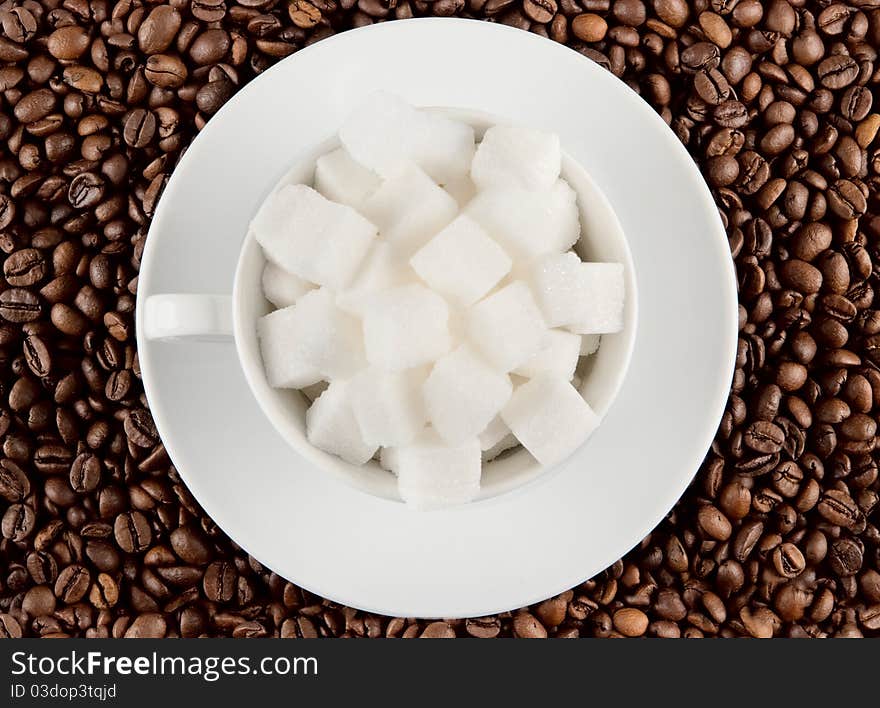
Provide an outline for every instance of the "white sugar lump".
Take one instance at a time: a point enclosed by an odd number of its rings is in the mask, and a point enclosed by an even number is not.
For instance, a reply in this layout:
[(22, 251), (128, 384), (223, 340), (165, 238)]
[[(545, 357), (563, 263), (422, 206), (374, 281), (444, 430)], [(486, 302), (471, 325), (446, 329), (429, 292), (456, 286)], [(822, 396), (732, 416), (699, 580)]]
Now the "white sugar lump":
[(356, 160), (384, 177), (392, 176), (405, 164), (411, 162), (417, 164), (435, 180), (444, 182), (466, 175), (470, 169), (475, 148), (473, 128), (467, 124), (412, 107), (397, 96), (384, 92), (374, 92), (350, 113), (340, 129), (340, 140)]
[(574, 252), (545, 256), (533, 266), (531, 274), (531, 285), (548, 326), (569, 326), (573, 331), (586, 334), (599, 334), (616, 332), (623, 328), (624, 276), (622, 263), (584, 263)]
[(311, 361), (299, 356), (292, 356), (291, 352), (295, 347), (296, 334), (292, 334), (292, 324), (295, 320), (295, 305), (273, 312), (257, 320), (257, 331), (266, 378), (270, 386), (277, 388), (302, 388), (318, 383), (324, 377)]
[(355, 273), (377, 232), (376, 227), (350, 207), (332, 202), (310, 187), (303, 185), (285, 185), (266, 200), (251, 224), (256, 238), (263, 248), (267, 258), (286, 270), (308, 281), (336, 289), (344, 287)]
[(572, 385), (563, 379), (555, 376), (539, 376), (518, 387), (501, 413), (502, 418), (522, 445), (545, 467), (553, 466), (570, 456), (589, 436), (599, 423), (600, 419)]
[(293, 305), (303, 295), (314, 288), (315, 286), (296, 275), (289, 273), (268, 260), (263, 270), (261, 282), (264, 295), (276, 308), (284, 308)]
[(467, 176), (470, 169), (475, 151), (474, 129), (468, 124), (426, 111), (420, 111), (423, 117), (421, 132), (413, 138), (412, 147), (413, 161), (435, 180), (441, 183), (456, 181)]
[(360, 268), (350, 285), (337, 295), (337, 304), (343, 309), (354, 314), (361, 315), (368, 299), (374, 294), (399, 285), (417, 281), (417, 277), (407, 263), (398, 259), (391, 244), (377, 238), (373, 243)]
[(581, 341), (580, 352), (581, 356), (591, 355), (597, 352), (599, 348), (601, 340), (601, 335), (595, 334), (585, 334), (581, 336)]
[(561, 149), (558, 135), (527, 128), (505, 125), (497, 125), (488, 129), (476, 151), (471, 168), (471, 176), (479, 189), (494, 187), (518, 187), (533, 190), (550, 188), (559, 176), (561, 168)]
[(425, 405), (430, 423), (444, 441), (453, 445), (480, 434), (510, 398), (513, 388), (508, 376), (495, 370), (467, 345), (462, 345), (452, 352), (437, 360), (423, 387)]
[(551, 329), (546, 333), (544, 344), (538, 352), (515, 369), (513, 373), (530, 378), (544, 374), (551, 374), (559, 377), (567, 381), (571, 379), (575, 372), (580, 354), (581, 336), (562, 330)]
[(478, 437), (480, 442), (481, 450), (485, 451), (493, 448), (512, 433), (506, 423), (501, 419), (500, 415), (496, 415), (480, 433)]
[(350, 383), (352, 406), (364, 442), (381, 446), (396, 446), (408, 444), (426, 425), (427, 415), (421, 389), (428, 371), (422, 367), (401, 372), (389, 372), (368, 368), (353, 378)]
[(497, 188), (479, 192), (465, 207), (464, 212), (482, 226), (490, 237), (496, 240), (512, 258), (529, 261), (547, 253), (558, 253), (568, 250), (580, 237), (580, 225), (575, 193), (565, 181), (559, 179), (547, 190), (537, 192), (516, 188)]
[(410, 163), (385, 180), (382, 184), (362, 205), (362, 214), (378, 227), (382, 237), (394, 246), (404, 258), (408, 258), (452, 221), (458, 213), (458, 206), (454, 199), (440, 187), (423, 171)]
[(511, 260), (501, 247), (474, 221), (466, 215), (460, 215), (422, 247), (410, 260), (410, 264), (417, 274), (432, 288), (462, 306), (469, 306), (481, 298), (508, 273), (511, 267)]
[(519, 446), (519, 442), (511, 432), (503, 438), (497, 443), (493, 447), (483, 450), (481, 456), (483, 462), (489, 462), (501, 455), (501, 453)]
[(419, 283), (390, 289), (377, 294), (369, 299), (364, 308), (363, 327), (366, 356), (370, 364), (388, 371), (399, 371), (432, 362), (449, 351), (451, 345), (448, 324), (448, 306), (442, 297)]
[(326, 452), (337, 455), (347, 462), (357, 465), (365, 464), (376, 452), (377, 446), (368, 444), (363, 440), (352, 410), (348, 383), (343, 381), (334, 381), (309, 408), (306, 413), (306, 425), (307, 437), (311, 444)]
[(463, 208), (473, 199), (477, 192), (476, 186), (468, 174), (461, 177), (441, 183), (440, 186), (455, 199), (461, 209)]
[(412, 444), (397, 449), (396, 466), (398, 477), (398, 490), (401, 497), (410, 507), (423, 510), (442, 508), (472, 501), (480, 491), (481, 455), (479, 443), (476, 437), (467, 440), (458, 445), (450, 446), (439, 437), (431, 428), (427, 428)]
[(379, 176), (354, 160), (344, 148), (339, 148), (318, 158), (316, 162), (314, 184), (316, 190), (332, 201), (358, 209), (366, 198), (380, 185)]
[(467, 312), (467, 330), (469, 339), (497, 370), (507, 373), (522, 364), (541, 349), (547, 329), (540, 312), (528, 287), (521, 281), (515, 281), (471, 307)]
[(391, 447), (382, 447), (379, 452), (379, 463), (382, 468), (396, 475), (398, 466), (397, 457), (397, 448)]
[(271, 386), (301, 388), (325, 379), (350, 377), (365, 365), (360, 321), (337, 308), (333, 291), (322, 288), (308, 292), (293, 306), (270, 313), (258, 320), (258, 331), (267, 377)]

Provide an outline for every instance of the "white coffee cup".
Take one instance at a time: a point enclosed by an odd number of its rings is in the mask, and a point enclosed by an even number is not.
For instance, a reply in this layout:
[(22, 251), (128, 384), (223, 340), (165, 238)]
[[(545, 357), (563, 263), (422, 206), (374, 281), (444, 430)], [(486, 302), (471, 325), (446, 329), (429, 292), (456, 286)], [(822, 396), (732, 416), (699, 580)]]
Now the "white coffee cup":
[[(275, 309), (263, 296), (261, 278), (266, 259), (251, 231), (244, 238), (230, 295), (185, 294), (181, 293), (152, 295), (144, 303), (143, 325), (145, 338), (171, 340), (185, 338), (235, 342), (239, 361), (250, 388), (266, 416), (287, 444), (318, 473), (327, 473), (366, 493), (400, 502), (395, 477), (372, 460), (363, 466), (352, 465), (311, 445), (306, 436), (305, 415), (309, 403), (298, 390), (272, 388), (266, 380), (256, 329), (257, 319)], [(600, 349), (588, 358), (579, 390), (600, 418), (608, 412), (623, 382), (632, 354), (637, 325), (637, 297), (635, 271), (626, 238), (610, 204), (586, 171), (569, 156), (563, 153), (562, 174), (576, 193), (582, 233), (575, 249), (584, 261), (624, 263), (626, 294), (623, 331), (602, 337)], [(548, 472), (520, 447), (483, 465), (480, 500), (517, 489)], [(339, 146), (337, 137), (313, 149), (276, 184), (274, 191), (288, 184), (312, 184), (316, 159)], [(479, 112), (454, 109), (431, 109), (473, 125), (479, 137), (490, 126), (503, 121)]]

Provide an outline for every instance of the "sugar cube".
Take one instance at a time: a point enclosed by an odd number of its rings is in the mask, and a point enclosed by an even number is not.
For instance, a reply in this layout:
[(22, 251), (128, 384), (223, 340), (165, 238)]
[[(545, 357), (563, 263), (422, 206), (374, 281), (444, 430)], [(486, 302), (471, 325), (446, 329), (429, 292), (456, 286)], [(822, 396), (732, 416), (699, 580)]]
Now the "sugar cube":
[(501, 419), (500, 415), (496, 415), (483, 430), (478, 437), (480, 442), (481, 450), (485, 451), (493, 448), (512, 433), (506, 423)]
[(332, 202), (310, 187), (299, 184), (286, 185), (271, 195), (264, 203), (251, 225), (257, 240), (263, 248), (267, 258), (286, 270), (308, 281), (338, 289), (347, 284), (359, 266), (377, 232), (376, 227), (350, 207)]
[(509, 372), (526, 361), (541, 349), (547, 329), (540, 312), (528, 287), (521, 281), (515, 281), (474, 305), (467, 311), (467, 329), (469, 338), (492, 365), (502, 372)]
[(391, 447), (381, 447), (379, 453), (379, 463), (382, 468), (396, 475), (398, 466), (397, 455), (397, 448)]
[(405, 164), (411, 162), (417, 164), (435, 180), (443, 182), (463, 176), (469, 171), (474, 152), (474, 130), (468, 125), (437, 114), (418, 110), (394, 95), (384, 92), (375, 92), (353, 110), (340, 129), (340, 140), (356, 160), (384, 177), (392, 176)]
[(483, 189), (491, 187), (520, 187), (531, 190), (549, 188), (559, 176), (561, 168), (561, 153), (559, 136), (527, 128), (505, 125), (497, 125), (488, 129), (476, 151), (471, 168), (471, 175), (478, 188)]
[(422, 368), (398, 372), (388, 372), (367, 367), (350, 381), (352, 407), (364, 442), (381, 446), (396, 446), (408, 444), (425, 426), (427, 418), (421, 387), (428, 373)]
[(570, 248), (580, 237), (580, 225), (575, 193), (565, 181), (559, 179), (548, 190), (532, 191), (519, 188), (495, 188), (480, 192), (465, 207), (464, 212), (474, 220), (513, 257), (526, 262), (544, 254), (561, 252)]
[(489, 237), (479, 225), (466, 215), (460, 215), (422, 247), (410, 260), (410, 264), (415, 271), (429, 286), (463, 306), (469, 306), (484, 296), (510, 270), (511, 260), (499, 245)]
[(440, 186), (455, 199), (460, 208), (464, 208), (475, 196), (477, 191), (476, 186), (468, 174), (461, 177), (444, 182)]
[(303, 295), (315, 287), (295, 274), (289, 273), (270, 261), (267, 261), (262, 274), (262, 287), (265, 298), (278, 308), (284, 308), (294, 304)]
[(431, 428), (427, 428), (414, 442), (407, 446), (398, 448), (396, 455), (399, 494), (404, 501), (413, 508), (425, 510), (447, 507), (472, 501), (480, 491), (481, 455), (479, 442), (475, 437), (453, 446), (448, 445)]
[(584, 356), (591, 355), (598, 351), (601, 339), (601, 335), (595, 334), (585, 334), (581, 336), (580, 356)]
[(623, 321), (624, 291), (623, 266), (618, 263), (584, 263), (573, 251), (561, 254), (548, 255), (536, 263), (532, 270), (531, 283), (545, 320), (549, 326), (569, 326), (573, 331), (586, 334), (598, 334), (616, 332), (622, 329)]
[(336, 307), (334, 294), (325, 287), (308, 292), (293, 306), (272, 312), (258, 320), (258, 331), (267, 377), (271, 386), (301, 388), (325, 379), (349, 377), (365, 365), (360, 322)]
[(454, 199), (434, 182), (426, 173), (410, 163), (385, 180), (382, 184), (363, 204), (361, 212), (377, 226), (383, 238), (389, 242), (407, 259), (455, 218), (458, 212), (458, 206)]
[(537, 377), (518, 387), (500, 414), (516, 437), (541, 465), (549, 467), (561, 462), (575, 451), (589, 436), (601, 420), (572, 385), (560, 377), (544, 375)]
[(481, 456), (483, 462), (490, 462), (506, 451), (517, 447), (521, 444), (511, 432), (503, 438), (497, 443), (493, 447), (483, 450)]
[(306, 413), (306, 428), (308, 440), (316, 447), (329, 453), (337, 455), (351, 464), (360, 465), (371, 459), (377, 450), (377, 446), (368, 444), (363, 440), (352, 410), (348, 383), (343, 381), (333, 381), (329, 386), (309, 408)]
[(315, 169), (315, 189), (330, 200), (358, 209), (369, 194), (379, 186), (380, 180), (376, 174), (353, 159), (344, 148), (339, 148), (318, 158)]
[(407, 263), (397, 258), (391, 245), (383, 240), (377, 239), (373, 243), (360, 268), (350, 285), (337, 295), (337, 304), (344, 310), (353, 314), (361, 315), (366, 302), (371, 295), (410, 282), (416, 282), (417, 277)]
[(435, 180), (442, 183), (461, 179), (468, 175), (475, 151), (475, 140), (473, 128), (465, 123), (428, 111), (419, 111), (424, 118), (420, 133), (413, 138), (412, 160), (419, 165)]
[(547, 331), (544, 344), (540, 350), (513, 371), (514, 373), (530, 378), (544, 374), (552, 374), (568, 382), (573, 376), (580, 356), (581, 336), (562, 330), (551, 329)]
[(448, 443), (454, 445), (479, 435), (510, 398), (513, 388), (508, 376), (495, 370), (467, 345), (462, 345), (436, 362), (423, 387), (424, 399), (429, 421), (440, 437)]
[(369, 298), (364, 307), (363, 326), (366, 356), (370, 364), (389, 371), (399, 371), (432, 362), (447, 352), (450, 347), (450, 336), (448, 328), (448, 307), (442, 297), (420, 284), (411, 284), (390, 289)]

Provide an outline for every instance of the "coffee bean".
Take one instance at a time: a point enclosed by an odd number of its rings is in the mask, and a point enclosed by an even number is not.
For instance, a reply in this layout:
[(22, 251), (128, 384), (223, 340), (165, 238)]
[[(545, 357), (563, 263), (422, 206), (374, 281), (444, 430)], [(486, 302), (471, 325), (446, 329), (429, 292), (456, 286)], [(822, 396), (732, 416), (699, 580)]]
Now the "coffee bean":
[(31, 322), (39, 318), (42, 312), (42, 308), (38, 297), (29, 290), (18, 288), (13, 288), (0, 292), (0, 317), (12, 323), (19, 323)]
[[(314, 27), (320, 22), (322, 15), (321, 10), (312, 3), (305, 0), (295, 0), (289, 5), (288, 12), (291, 20), (295, 26), (304, 29), (309, 29)], [(543, 3), (539, 3), (536, 7), (544, 7)], [(535, 9), (532, 9), (533, 15), (539, 11)], [(552, 5), (555, 13), (555, 2)]]
[(78, 602), (87, 592), (91, 581), (89, 572), (84, 566), (78, 565), (71, 565), (62, 570), (57, 579), (54, 586), (55, 596), (66, 604), (72, 604)]
[(717, 68), (720, 64), (720, 52), (717, 46), (708, 42), (698, 42), (684, 49), (681, 54), (681, 61), (683, 68), (693, 73), (702, 71), (707, 72)]
[(784, 543), (774, 549), (773, 556), (773, 564), (779, 574), (787, 578), (792, 578), (796, 577), (802, 573), (806, 564), (804, 557), (798, 547), (790, 543)]
[(848, 494), (836, 489), (830, 489), (823, 494), (818, 503), (818, 511), (824, 518), (834, 524), (854, 530), (864, 524), (864, 517), (856, 504)]
[(237, 574), (234, 567), (224, 561), (215, 561), (208, 566), (204, 574), (203, 587), (206, 597), (213, 602), (229, 602), (233, 596), (237, 579)]
[(842, 33), (854, 9), (843, 4), (833, 3), (822, 10), (819, 15), (817, 21), (818, 28), (824, 33), (828, 35), (837, 35)]
[(784, 432), (778, 426), (766, 421), (760, 420), (753, 423), (746, 431), (743, 438), (744, 443), (750, 448), (757, 452), (766, 454), (775, 453), (780, 451), (784, 442), (785, 438)]
[(12, 615), (5, 613), (0, 613), (0, 639), (17, 639), (23, 637), (21, 627), (17, 620)]
[(119, 547), (126, 553), (140, 553), (148, 548), (152, 539), (152, 535), (149, 523), (144, 515), (136, 510), (117, 515), (114, 524), (114, 536)]
[(105, 183), (98, 175), (88, 172), (84, 172), (75, 177), (71, 182), (68, 192), (68, 199), (72, 207), (79, 209), (86, 209), (95, 206), (103, 199), (105, 192)]
[[(880, 629), (880, 604), (876, 604), (872, 606), (860, 609), (859, 614), (859, 620), (863, 627), (868, 630), (873, 631)], [(2, 636), (2, 630), (0, 630), (0, 636)]]
[(101, 476), (101, 464), (99, 459), (92, 453), (84, 452), (77, 456), (74, 460), (70, 468), (69, 479), (71, 488), (76, 492), (80, 494), (86, 494), (94, 491), (100, 482)]
[(14, 114), (17, 119), (23, 123), (33, 123), (47, 116), (55, 110), (57, 100), (55, 94), (49, 89), (44, 88), (32, 91), (21, 98), (15, 106), (14, 110)]
[(21, 608), (24, 613), (31, 618), (44, 617), (53, 613), (56, 607), (56, 599), (51, 589), (45, 585), (39, 585), (27, 590), (21, 603)]
[(499, 619), (495, 617), (489, 617), (487, 618), (476, 618), (466, 620), (465, 625), (466, 632), (471, 636), (477, 638), (493, 638), (499, 635), (501, 628), (501, 623)]
[(867, 209), (867, 202), (860, 189), (851, 180), (841, 179), (831, 185), (828, 195), (828, 204), (834, 214), (843, 219), (853, 219), (861, 217)]
[(42, 378), (48, 376), (51, 369), (51, 356), (48, 347), (43, 340), (35, 335), (31, 335), (25, 338), (23, 345), (23, 349), (25, 361), (29, 369), (37, 376)]
[(725, 541), (730, 537), (732, 530), (729, 520), (715, 507), (707, 503), (698, 510), (698, 523), (701, 530), (709, 537), (721, 541)]
[(557, 4), (556, 0), (524, 0), (523, 5), (523, 11), (532, 21), (543, 24), (550, 22), (557, 11)]
[(597, 42), (602, 40), (606, 35), (608, 28), (606, 20), (599, 15), (592, 13), (586, 13), (576, 16), (572, 21), (572, 31), (577, 38), (587, 42)]
[(34, 285), (46, 276), (46, 264), (43, 256), (37, 249), (29, 248), (16, 251), (7, 258), (3, 265), (4, 275), (9, 285), (16, 287), (28, 287)]
[(853, 83), (858, 75), (858, 66), (854, 59), (845, 55), (832, 55), (822, 60), (818, 66), (818, 76), (821, 84), (825, 87), (831, 89), (841, 89)]
[(173, 531), (170, 538), (173, 550), (184, 562), (196, 565), (205, 565), (210, 562), (213, 554), (209, 545), (202, 535), (192, 527), (179, 527)]
[(108, 610), (115, 607), (119, 600), (119, 589), (117, 584), (111, 575), (103, 572), (98, 575), (89, 592), (89, 602), (96, 608), (100, 610)]
[(179, 88), (184, 84), (188, 76), (186, 65), (177, 56), (164, 54), (155, 54), (148, 58), (145, 69), (145, 76), (149, 82), (160, 88), (166, 89)]
[(160, 5), (153, 8), (141, 24), (137, 32), (138, 44), (141, 51), (148, 55), (157, 54), (163, 52), (171, 46), (182, 23), (182, 18), (179, 11), (175, 7), (167, 5)]
[(849, 538), (843, 538), (835, 541), (831, 544), (829, 551), (829, 561), (832, 571), (842, 577), (849, 577), (854, 575), (859, 571), (862, 566), (863, 560), (863, 554), (862, 550), (856, 542)]
[(2, 519), (2, 536), (14, 542), (20, 542), (27, 538), (33, 531), (36, 519), (35, 512), (28, 504), (16, 503), (7, 507)]
[(152, 447), (158, 441), (157, 434), (151, 415), (144, 409), (136, 409), (131, 411), (125, 420), (124, 425), (125, 434), (135, 445), (145, 448)]
[(148, 145), (153, 139), (156, 133), (157, 120), (155, 114), (151, 111), (140, 108), (132, 110), (128, 113), (124, 121), (123, 128), (123, 136), (126, 143), (130, 146), (136, 148), (142, 148)]
[(160, 638), (164, 637), (167, 631), (167, 623), (165, 619), (161, 614), (155, 613), (148, 613), (137, 616), (132, 623), (124, 633), (124, 638)]
[(649, 622), (647, 615), (642, 611), (636, 608), (623, 608), (614, 612), (613, 619), (614, 628), (623, 635), (629, 637), (635, 637), (642, 636), (647, 630)]
[(25, 499), (30, 493), (31, 488), (29, 479), (18, 465), (10, 459), (6, 459), (0, 458), (0, 496), (10, 502), (19, 502)]

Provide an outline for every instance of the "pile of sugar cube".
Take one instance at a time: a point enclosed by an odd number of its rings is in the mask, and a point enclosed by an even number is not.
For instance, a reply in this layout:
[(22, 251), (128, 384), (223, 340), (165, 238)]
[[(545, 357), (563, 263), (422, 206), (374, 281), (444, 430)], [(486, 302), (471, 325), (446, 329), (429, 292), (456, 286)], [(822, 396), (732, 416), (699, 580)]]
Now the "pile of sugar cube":
[(341, 147), (317, 159), (313, 185), (284, 185), (269, 196), (250, 225), (268, 260), (261, 280), (265, 296), (277, 309), (259, 320), (258, 331), (267, 378), (272, 387), (301, 389), (311, 402), (306, 416), (307, 436), (312, 445), (358, 466), (374, 459), (397, 476), (400, 498), (417, 509), (437, 508), (470, 501), (478, 494), (483, 463), (520, 444), (543, 466), (557, 465), (583, 443), (600, 421), (572, 382), (581, 357), (597, 351), (600, 335), (619, 331), (623, 325), (624, 275), (621, 263), (584, 263), (572, 249), (581, 232), (575, 191), (560, 177), (561, 155), (558, 136), (503, 124), (489, 128), (477, 145), (473, 127), (435, 112), (419, 111), (391, 94), (374, 93), (346, 119), (339, 133)]

